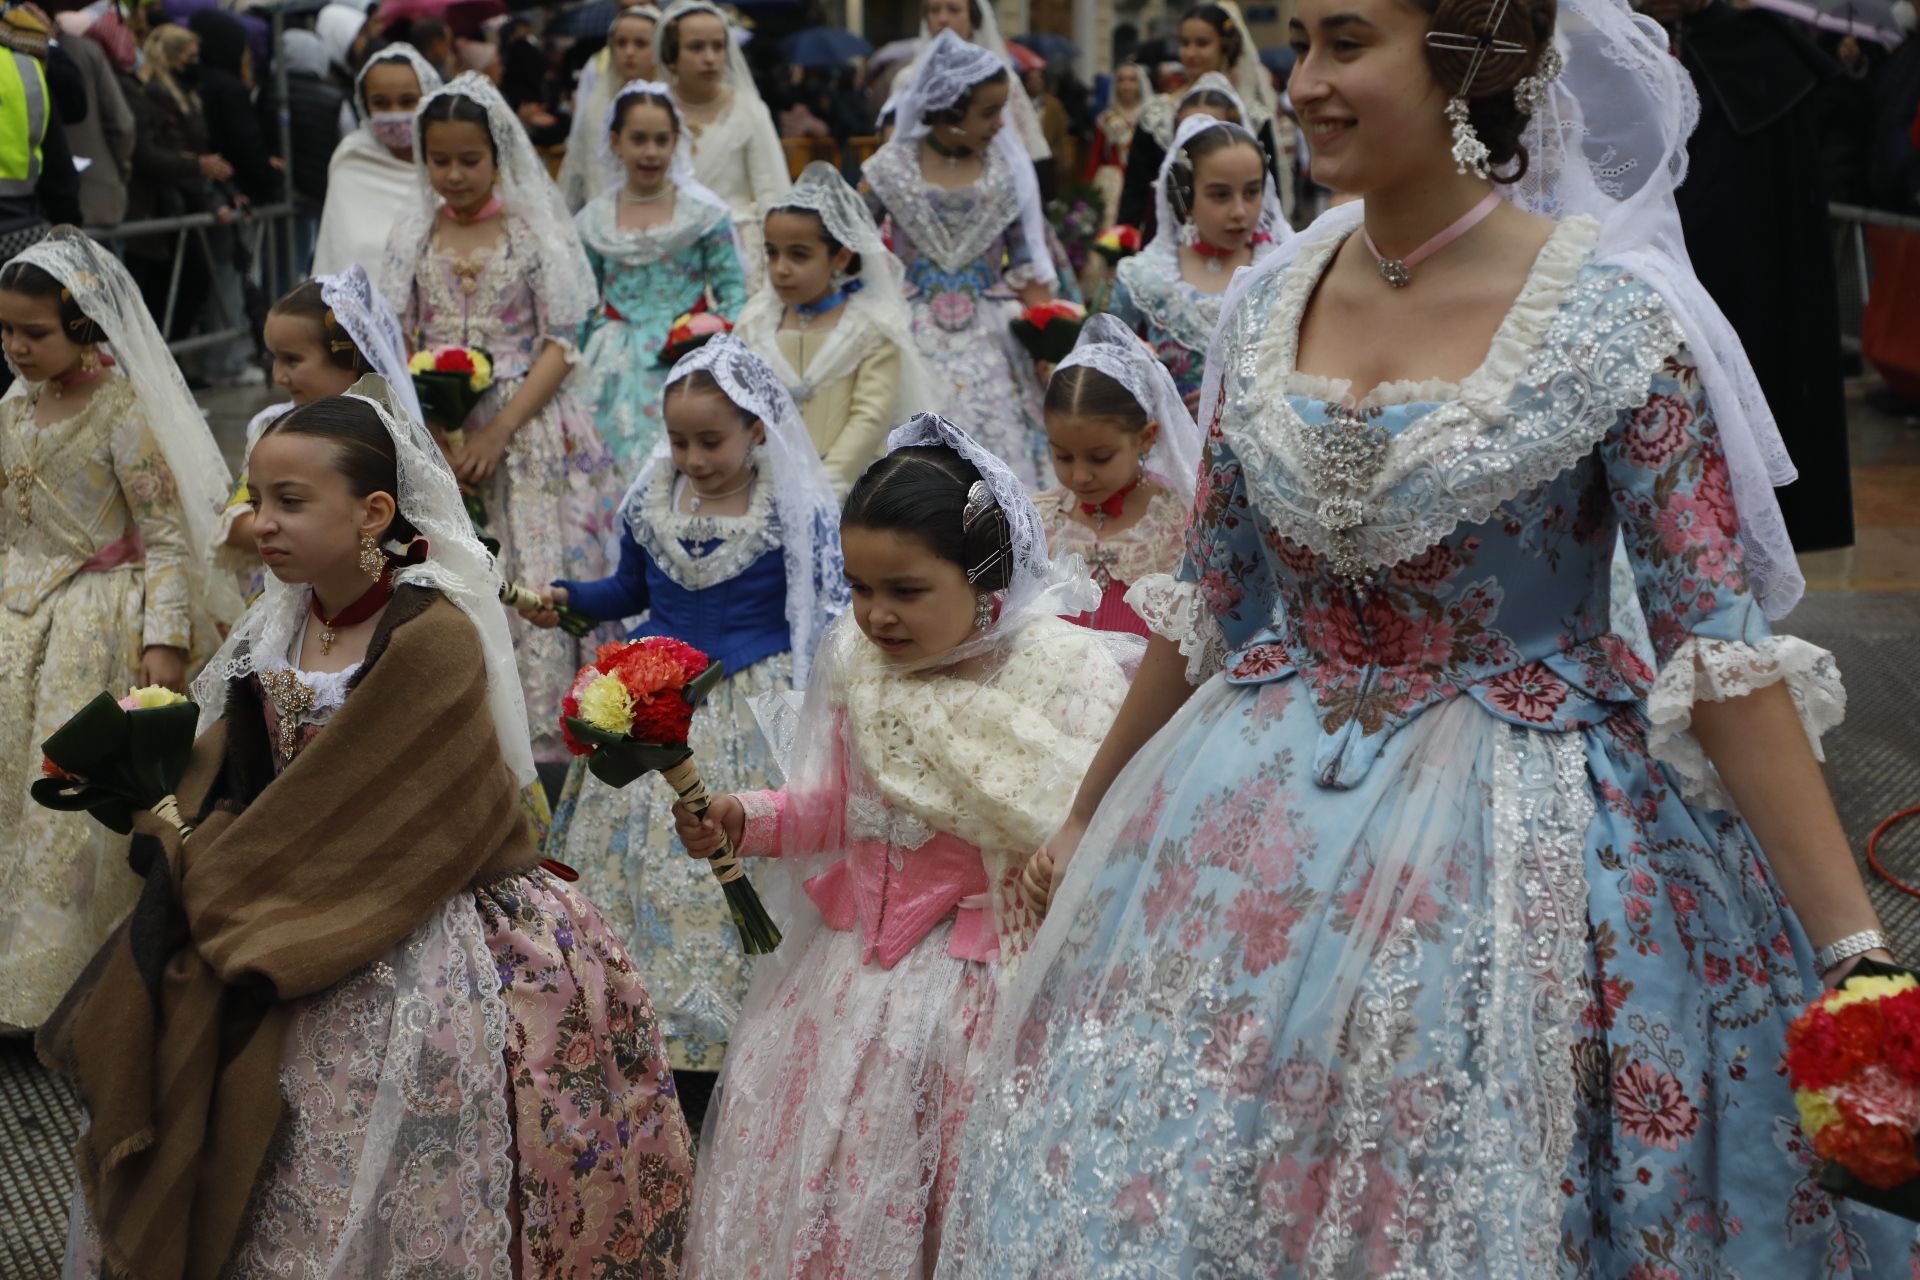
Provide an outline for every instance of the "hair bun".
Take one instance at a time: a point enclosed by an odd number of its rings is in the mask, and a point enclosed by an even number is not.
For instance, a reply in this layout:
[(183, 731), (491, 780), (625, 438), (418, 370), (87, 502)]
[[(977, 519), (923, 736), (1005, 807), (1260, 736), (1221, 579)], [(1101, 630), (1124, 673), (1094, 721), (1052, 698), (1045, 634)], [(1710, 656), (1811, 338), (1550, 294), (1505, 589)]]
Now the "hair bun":
[[(1442, 89), (1451, 97), (1458, 95), (1473, 100), (1508, 92), (1535, 70), (1553, 35), (1554, 6), (1531, 0), (1438, 0), (1428, 34), (1458, 37), (1459, 48), (1426, 47), (1429, 65)], [(1522, 52), (1504, 52), (1490, 48), (1482, 58), (1470, 85), (1466, 82), (1477, 52), (1471, 43), (1484, 37), (1520, 48)]]

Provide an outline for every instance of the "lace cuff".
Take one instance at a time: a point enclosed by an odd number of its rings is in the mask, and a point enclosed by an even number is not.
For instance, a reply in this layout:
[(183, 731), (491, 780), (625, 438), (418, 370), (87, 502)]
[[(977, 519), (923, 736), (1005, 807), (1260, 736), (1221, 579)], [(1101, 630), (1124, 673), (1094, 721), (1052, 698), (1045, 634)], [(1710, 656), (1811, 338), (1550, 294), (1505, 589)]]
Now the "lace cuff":
[(1661, 669), (1646, 704), (1651, 727), (1647, 739), (1650, 755), (1676, 772), (1686, 801), (1705, 807), (1733, 810), (1734, 805), (1690, 727), (1694, 704), (1703, 701), (1721, 701), (1750, 694), (1784, 679), (1816, 759), (1824, 760), (1820, 738), (1844, 719), (1846, 694), (1833, 655), (1795, 636), (1773, 636), (1758, 645), (1694, 636), (1685, 641)]
[(781, 812), (781, 793), (773, 791), (750, 791), (736, 794), (736, 798), (741, 802), (744, 813), (743, 832), (738, 853), (744, 857), (765, 857), (776, 856), (778, 851), (778, 829)]
[(1229, 650), (1218, 620), (1201, 597), (1196, 584), (1179, 580), (1170, 574), (1150, 574), (1142, 577), (1125, 592), (1125, 602), (1137, 612), (1153, 633), (1175, 642), (1187, 660), (1186, 679), (1196, 686), (1224, 669)]

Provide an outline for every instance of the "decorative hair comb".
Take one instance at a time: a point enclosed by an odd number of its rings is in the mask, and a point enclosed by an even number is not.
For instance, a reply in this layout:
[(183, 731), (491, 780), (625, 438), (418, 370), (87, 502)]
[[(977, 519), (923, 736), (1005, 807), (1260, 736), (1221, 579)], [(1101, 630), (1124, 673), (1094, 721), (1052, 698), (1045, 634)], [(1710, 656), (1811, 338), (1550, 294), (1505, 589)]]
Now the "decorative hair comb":
[(969, 533), (980, 520), (991, 517), (999, 521), (1000, 536), (992, 554), (980, 563), (966, 571), (966, 578), (970, 584), (981, 578), (1010, 555), (1010, 540), (1007, 535), (1004, 515), (988, 485), (983, 481), (975, 481), (969, 489), (962, 515), (962, 532)]

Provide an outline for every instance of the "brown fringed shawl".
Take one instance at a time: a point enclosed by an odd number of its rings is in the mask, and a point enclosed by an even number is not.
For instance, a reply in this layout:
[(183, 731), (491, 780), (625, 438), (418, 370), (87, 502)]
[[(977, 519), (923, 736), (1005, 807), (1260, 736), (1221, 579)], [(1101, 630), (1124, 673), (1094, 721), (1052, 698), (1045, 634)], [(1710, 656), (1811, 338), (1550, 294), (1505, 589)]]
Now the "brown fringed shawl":
[(323, 991), (400, 943), (449, 899), (470, 886), (533, 867), (538, 857), (490, 717), (482, 652), (469, 619), (436, 592), (402, 586), (387, 609), (345, 705), (277, 780), (254, 682), (234, 682), (225, 720), (201, 738), (179, 794), (181, 811), (200, 819), (188, 840), (149, 814), (138, 820), (131, 858), (146, 884), (131, 917), (107, 941), (38, 1036), (42, 1061), (75, 1077), (92, 1123), (77, 1152), (80, 1177), (111, 1275), (150, 1280), (214, 1280), (231, 1252), (283, 1109), (277, 1078), (294, 999)]

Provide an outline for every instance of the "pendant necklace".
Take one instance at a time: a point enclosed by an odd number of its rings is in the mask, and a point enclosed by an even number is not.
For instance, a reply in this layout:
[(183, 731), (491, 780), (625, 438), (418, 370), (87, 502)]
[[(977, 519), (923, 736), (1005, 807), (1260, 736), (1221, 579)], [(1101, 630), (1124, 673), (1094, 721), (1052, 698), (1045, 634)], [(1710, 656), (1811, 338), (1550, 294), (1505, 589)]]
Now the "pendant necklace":
[(1362, 230), (1363, 243), (1375, 258), (1380, 275), (1394, 289), (1406, 288), (1412, 281), (1412, 268), (1416, 266), (1470, 231), (1494, 211), (1502, 201), (1498, 192), (1490, 192), (1464, 215), (1403, 258), (1391, 259), (1383, 255), (1363, 225)]
[(689, 480), (688, 502), (689, 514), (699, 514), (704, 501), (716, 501), (735, 496), (747, 490), (752, 485), (755, 475), (750, 471), (747, 479), (738, 487), (721, 493), (702, 495), (697, 492)]
[(1132, 480), (1098, 503), (1077, 502), (1081, 514), (1093, 520), (1096, 534), (1103, 532), (1107, 519), (1117, 517), (1122, 514), (1127, 496), (1139, 486), (1144, 478), (1144, 470)]
[(320, 638), (323, 654), (329, 654), (332, 646), (338, 639), (337, 630), (355, 625), (370, 618), (390, 600), (395, 590), (392, 577), (393, 570), (390, 563), (382, 571), (380, 578), (349, 606), (330, 618), (322, 612), (317, 594), (310, 594), (309, 603), (312, 616), (322, 623), (323, 629)]
[(618, 193), (618, 198), (623, 203), (634, 205), (644, 205), (656, 203), (665, 199), (672, 194), (675, 188), (671, 183), (663, 183), (659, 190), (651, 194), (635, 195), (622, 186)]

